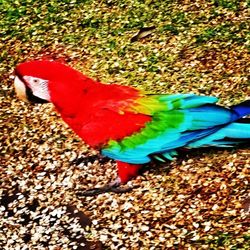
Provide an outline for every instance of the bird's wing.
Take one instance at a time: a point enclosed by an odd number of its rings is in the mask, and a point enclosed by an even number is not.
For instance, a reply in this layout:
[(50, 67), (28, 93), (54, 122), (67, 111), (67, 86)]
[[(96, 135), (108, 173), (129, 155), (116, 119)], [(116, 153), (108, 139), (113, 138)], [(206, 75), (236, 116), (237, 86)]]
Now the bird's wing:
[(150, 161), (150, 155), (159, 153), (170, 159), (175, 152), (175, 149), (187, 145), (189, 142), (197, 140), (217, 131), (223, 124), (227, 124), (234, 119), (234, 113), (229, 109), (224, 108), (215, 104), (218, 99), (214, 97), (200, 96), (192, 94), (178, 94), (174, 95), (144, 95), (135, 100), (131, 106), (131, 104), (125, 109), (131, 112), (151, 116), (151, 120), (145, 124), (143, 128), (131, 135), (125, 137), (121, 140), (111, 140), (102, 151), (103, 154), (111, 158), (129, 163), (140, 164), (146, 163)]

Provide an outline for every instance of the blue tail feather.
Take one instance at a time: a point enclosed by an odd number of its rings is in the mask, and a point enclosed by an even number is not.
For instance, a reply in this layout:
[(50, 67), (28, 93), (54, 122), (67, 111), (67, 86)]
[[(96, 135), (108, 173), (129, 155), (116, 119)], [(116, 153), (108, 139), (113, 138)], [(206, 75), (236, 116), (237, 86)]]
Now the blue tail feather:
[(250, 100), (246, 100), (248, 101), (245, 101), (237, 105), (231, 107), (232, 110), (236, 112), (239, 118), (249, 115), (250, 115)]
[[(215, 126), (204, 130), (198, 130), (191, 132), (184, 133), (177, 141), (171, 142), (171, 146), (172, 145), (179, 147), (183, 146), (189, 148), (194, 148), (210, 146), (225, 147), (231, 146), (250, 141), (250, 119), (241, 117), (250, 115), (250, 99), (237, 105), (231, 107), (231, 119), (228, 119), (228, 123), (224, 125)], [(226, 121), (227, 115), (226, 109), (224, 109), (214, 105), (206, 105), (199, 108), (190, 109), (190, 111), (197, 112), (199, 118), (199, 110), (202, 114), (206, 109), (206, 117), (210, 116), (209, 115), (211, 111), (213, 116), (215, 112), (220, 111), (220, 116), (216, 117), (216, 120), (221, 119), (219, 120)], [(163, 150), (169, 150), (169, 147), (164, 147)]]
[(248, 123), (243, 123), (235, 122), (223, 127), (214, 133), (207, 136), (199, 140), (192, 142), (187, 145), (187, 147), (192, 148), (204, 147), (209, 146), (222, 147), (233, 146), (233, 145), (250, 141), (250, 124)]

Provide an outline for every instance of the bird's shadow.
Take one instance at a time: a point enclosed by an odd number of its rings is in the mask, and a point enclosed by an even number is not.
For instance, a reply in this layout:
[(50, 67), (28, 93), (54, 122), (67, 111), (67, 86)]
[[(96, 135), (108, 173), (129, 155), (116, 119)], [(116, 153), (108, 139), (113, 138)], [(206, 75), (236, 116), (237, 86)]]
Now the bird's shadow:
[[(140, 169), (139, 173), (140, 175), (144, 175), (144, 173), (148, 171), (152, 172), (152, 170), (155, 174), (168, 173), (169, 173), (174, 166), (175, 165), (180, 165), (183, 161), (187, 161), (190, 159), (199, 159), (204, 156), (209, 155), (219, 154), (226, 151), (229, 152), (233, 153), (237, 151), (239, 149), (243, 149), (250, 148), (250, 143), (245, 143), (243, 146), (243, 144), (236, 148), (237, 147), (231, 148), (223, 148), (207, 147), (196, 149), (181, 149), (177, 151), (178, 154), (174, 160), (172, 161), (166, 159), (164, 162), (158, 160), (152, 157), (151, 162), (147, 164), (146, 164)], [(91, 155), (81, 155), (70, 162), (72, 164), (77, 166), (81, 164), (87, 164), (89, 163), (93, 164), (96, 160), (101, 165), (105, 164), (109, 162), (115, 162), (115, 161), (98, 153), (99, 154)], [(174, 162), (175, 164), (170, 164)]]
[[(232, 154), (236, 152), (240, 149), (250, 149), (250, 143), (248, 142), (236, 147), (221, 148), (211, 147), (207, 147), (195, 149), (183, 149), (177, 150), (177, 155), (174, 160), (167, 160), (167, 158), (165, 162), (162, 162), (154, 158), (153, 157), (151, 161), (148, 165), (147, 163), (140, 171), (141, 176), (142, 175), (146, 172), (148, 171), (152, 171), (156, 174), (167, 173), (169, 173), (174, 166), (175, 165), (180, 165), (183, 161), (187, 161), (190, 159), (199, 159), (204, 156), (209, 155), (213, 155), (220, 154), (226, 151), (227, 152), (231, 152)], [(170, 164), (174, 162), (176, 164)]]

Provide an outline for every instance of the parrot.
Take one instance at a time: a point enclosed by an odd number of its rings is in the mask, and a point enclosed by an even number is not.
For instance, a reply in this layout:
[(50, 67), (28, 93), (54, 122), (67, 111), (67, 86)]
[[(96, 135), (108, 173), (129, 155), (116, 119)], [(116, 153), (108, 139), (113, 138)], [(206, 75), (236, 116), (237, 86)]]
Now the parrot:
[(219, 105), (217, 97), (201, 95), (191, 93), (157, 94), (150, 94), (130, 86), (115, 84), (105, 84), (90, 78), (79, 71), (59, 61), (45, 60), (40, 59), (23, 62), (17, 65), (15, 69), (14, 87), (17, 97), (28, 102), (41, 104), (51, 102), (62, 118), (77, 135), (89, 146), (100, 151), (102, 155), (116, 161), (117, 169), (117, 178), (112, 182), (102, 187), (86, 191), (86, 195), (93, 195), (105, 192), (122, 192), (121, 187), (129, 181), (139, 175), (141, 168), (155, 159), (162, 162), (174, 159), (177, 155), (179, 149), (189, 150), (194, 148), (209, 147), (231, 147), (250, 142), (250, 100), (243, 101), (237, 105), (226, 107)]

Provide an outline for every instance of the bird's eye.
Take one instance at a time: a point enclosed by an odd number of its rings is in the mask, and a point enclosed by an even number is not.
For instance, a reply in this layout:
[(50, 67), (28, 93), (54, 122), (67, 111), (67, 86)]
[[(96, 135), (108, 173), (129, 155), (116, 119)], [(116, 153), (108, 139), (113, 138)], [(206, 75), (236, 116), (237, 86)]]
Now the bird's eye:
[(34, 84), (35, 83), (38, 83), (38, 79), (33, 79)]

